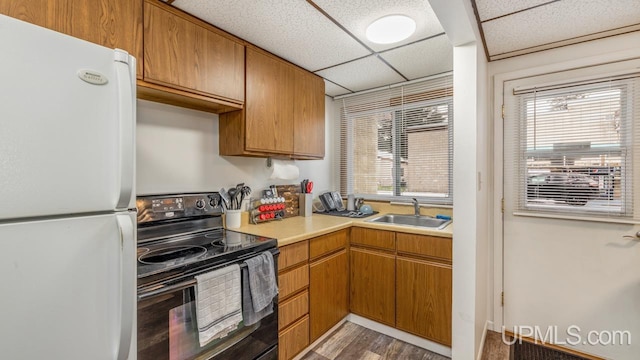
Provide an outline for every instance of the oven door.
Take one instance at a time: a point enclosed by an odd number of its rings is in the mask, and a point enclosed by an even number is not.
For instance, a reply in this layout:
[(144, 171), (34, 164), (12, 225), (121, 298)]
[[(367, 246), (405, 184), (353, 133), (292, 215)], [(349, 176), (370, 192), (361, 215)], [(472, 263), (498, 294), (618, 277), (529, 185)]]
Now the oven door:
[(232, 360), (277, 359), (278, 325), (278, 312), (277, 295), (274, 301), (274, 312), (253, 325), (245, 326), (241, 323), (238, 329), (221, 339), (216, 339), (203, 347), (199, 345), (195, 303), (195, 281), (192, 276), (183, 282), (169, 286), (163, 291), (155, 291), (139, 294), (138, 309), (138, 360), (184, 360), (199, 359)]

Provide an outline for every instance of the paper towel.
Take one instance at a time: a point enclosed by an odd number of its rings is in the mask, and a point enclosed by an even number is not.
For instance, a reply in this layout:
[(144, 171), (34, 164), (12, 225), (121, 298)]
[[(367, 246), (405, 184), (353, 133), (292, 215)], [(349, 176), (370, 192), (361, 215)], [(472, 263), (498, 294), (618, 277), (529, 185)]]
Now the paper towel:
[(294, 180), (298, 179), (299, 175), (299, 169), (292, 161), (280, 160), (275, 160), (275, 159), (271, 161), (270, 174), (270, 179)]

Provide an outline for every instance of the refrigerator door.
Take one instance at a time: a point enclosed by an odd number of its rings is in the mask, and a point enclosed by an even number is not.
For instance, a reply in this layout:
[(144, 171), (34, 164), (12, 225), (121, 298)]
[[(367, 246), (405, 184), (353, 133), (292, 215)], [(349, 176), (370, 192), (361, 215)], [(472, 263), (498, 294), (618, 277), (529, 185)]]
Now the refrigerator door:
[(3, 59), (0, 69), (0, 96), (0, 197), (4, 205), (0, 207), (0, 220), (5, 219), (107, 211), (134, 208), (135, 90), (135, 59), (120, 50), (113, 50), (0, 15), (0, 41), (2, 45)]
[(3, 294), (0, 298), (2, 317), (0, 324), (0, 339), (3, 359), (55, 359), (76, 360), (96, 359), (135, 359), (135, 354), (129, 354), (130, 347), (135, 341), (132, 321), (135, 317), (135, 218), (133, 213), (123, 212), (118, 214), (0, 224), (0, 284)]

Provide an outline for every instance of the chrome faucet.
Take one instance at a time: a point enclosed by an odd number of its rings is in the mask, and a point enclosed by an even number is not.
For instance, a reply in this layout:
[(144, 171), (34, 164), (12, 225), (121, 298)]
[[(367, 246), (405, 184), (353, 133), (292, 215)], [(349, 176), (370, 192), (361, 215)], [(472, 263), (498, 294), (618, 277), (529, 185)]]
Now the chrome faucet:
[(414, 215), (417, 217), (421, 216), (420, 215), (420, 206), (417, 199), (415, 198), (412, 199), (412, 200), (414, 208)]

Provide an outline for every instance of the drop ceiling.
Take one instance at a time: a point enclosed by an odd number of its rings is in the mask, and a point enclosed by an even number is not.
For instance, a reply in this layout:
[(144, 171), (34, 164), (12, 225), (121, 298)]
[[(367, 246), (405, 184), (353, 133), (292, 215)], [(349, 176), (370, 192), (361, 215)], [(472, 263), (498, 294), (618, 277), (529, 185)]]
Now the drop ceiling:
[[(453, 67), (453, 54), (452, 47), (427, 0), (352, 0), (348, 1), (318, 0), (174, 0), (171, 5), (212, 24), (324, 78), (326, 95), (333, 96), (347, 94), (451, 71)], [(391, 14), (405, 14), (416, 20), (416, 32), (407, 39), (398, 43), (384, 45), (372, 43), (366, 39), (365, 30), (370, 23), (379, 18)]]
[[(453, 49), (428, 0), (172, 0), (164, 0), (172, 5), (316, 74), (325, 79), (325, 93), (330, 96), (337, 96), (453, 71)], [(488, 61), (497, 60), (634, 31), (640, 31), (640, 0), (464, 0), (469, 2), (474, 11)], [(416, 21), (417, 29), (411, 37), (399, 43), (384, 45), (372, 43), (366, 39), (365, 28), (375, 20), (390, 13), (408, 15)], [(462, 18), (464, 14), (442, 14), (451, 17)]]
[(640, 0), (517, 0), (471, 0), (476, 10), (476, 17), (483, 39), (488, 60), (496, 60), (611, 36), (640, 30)]

